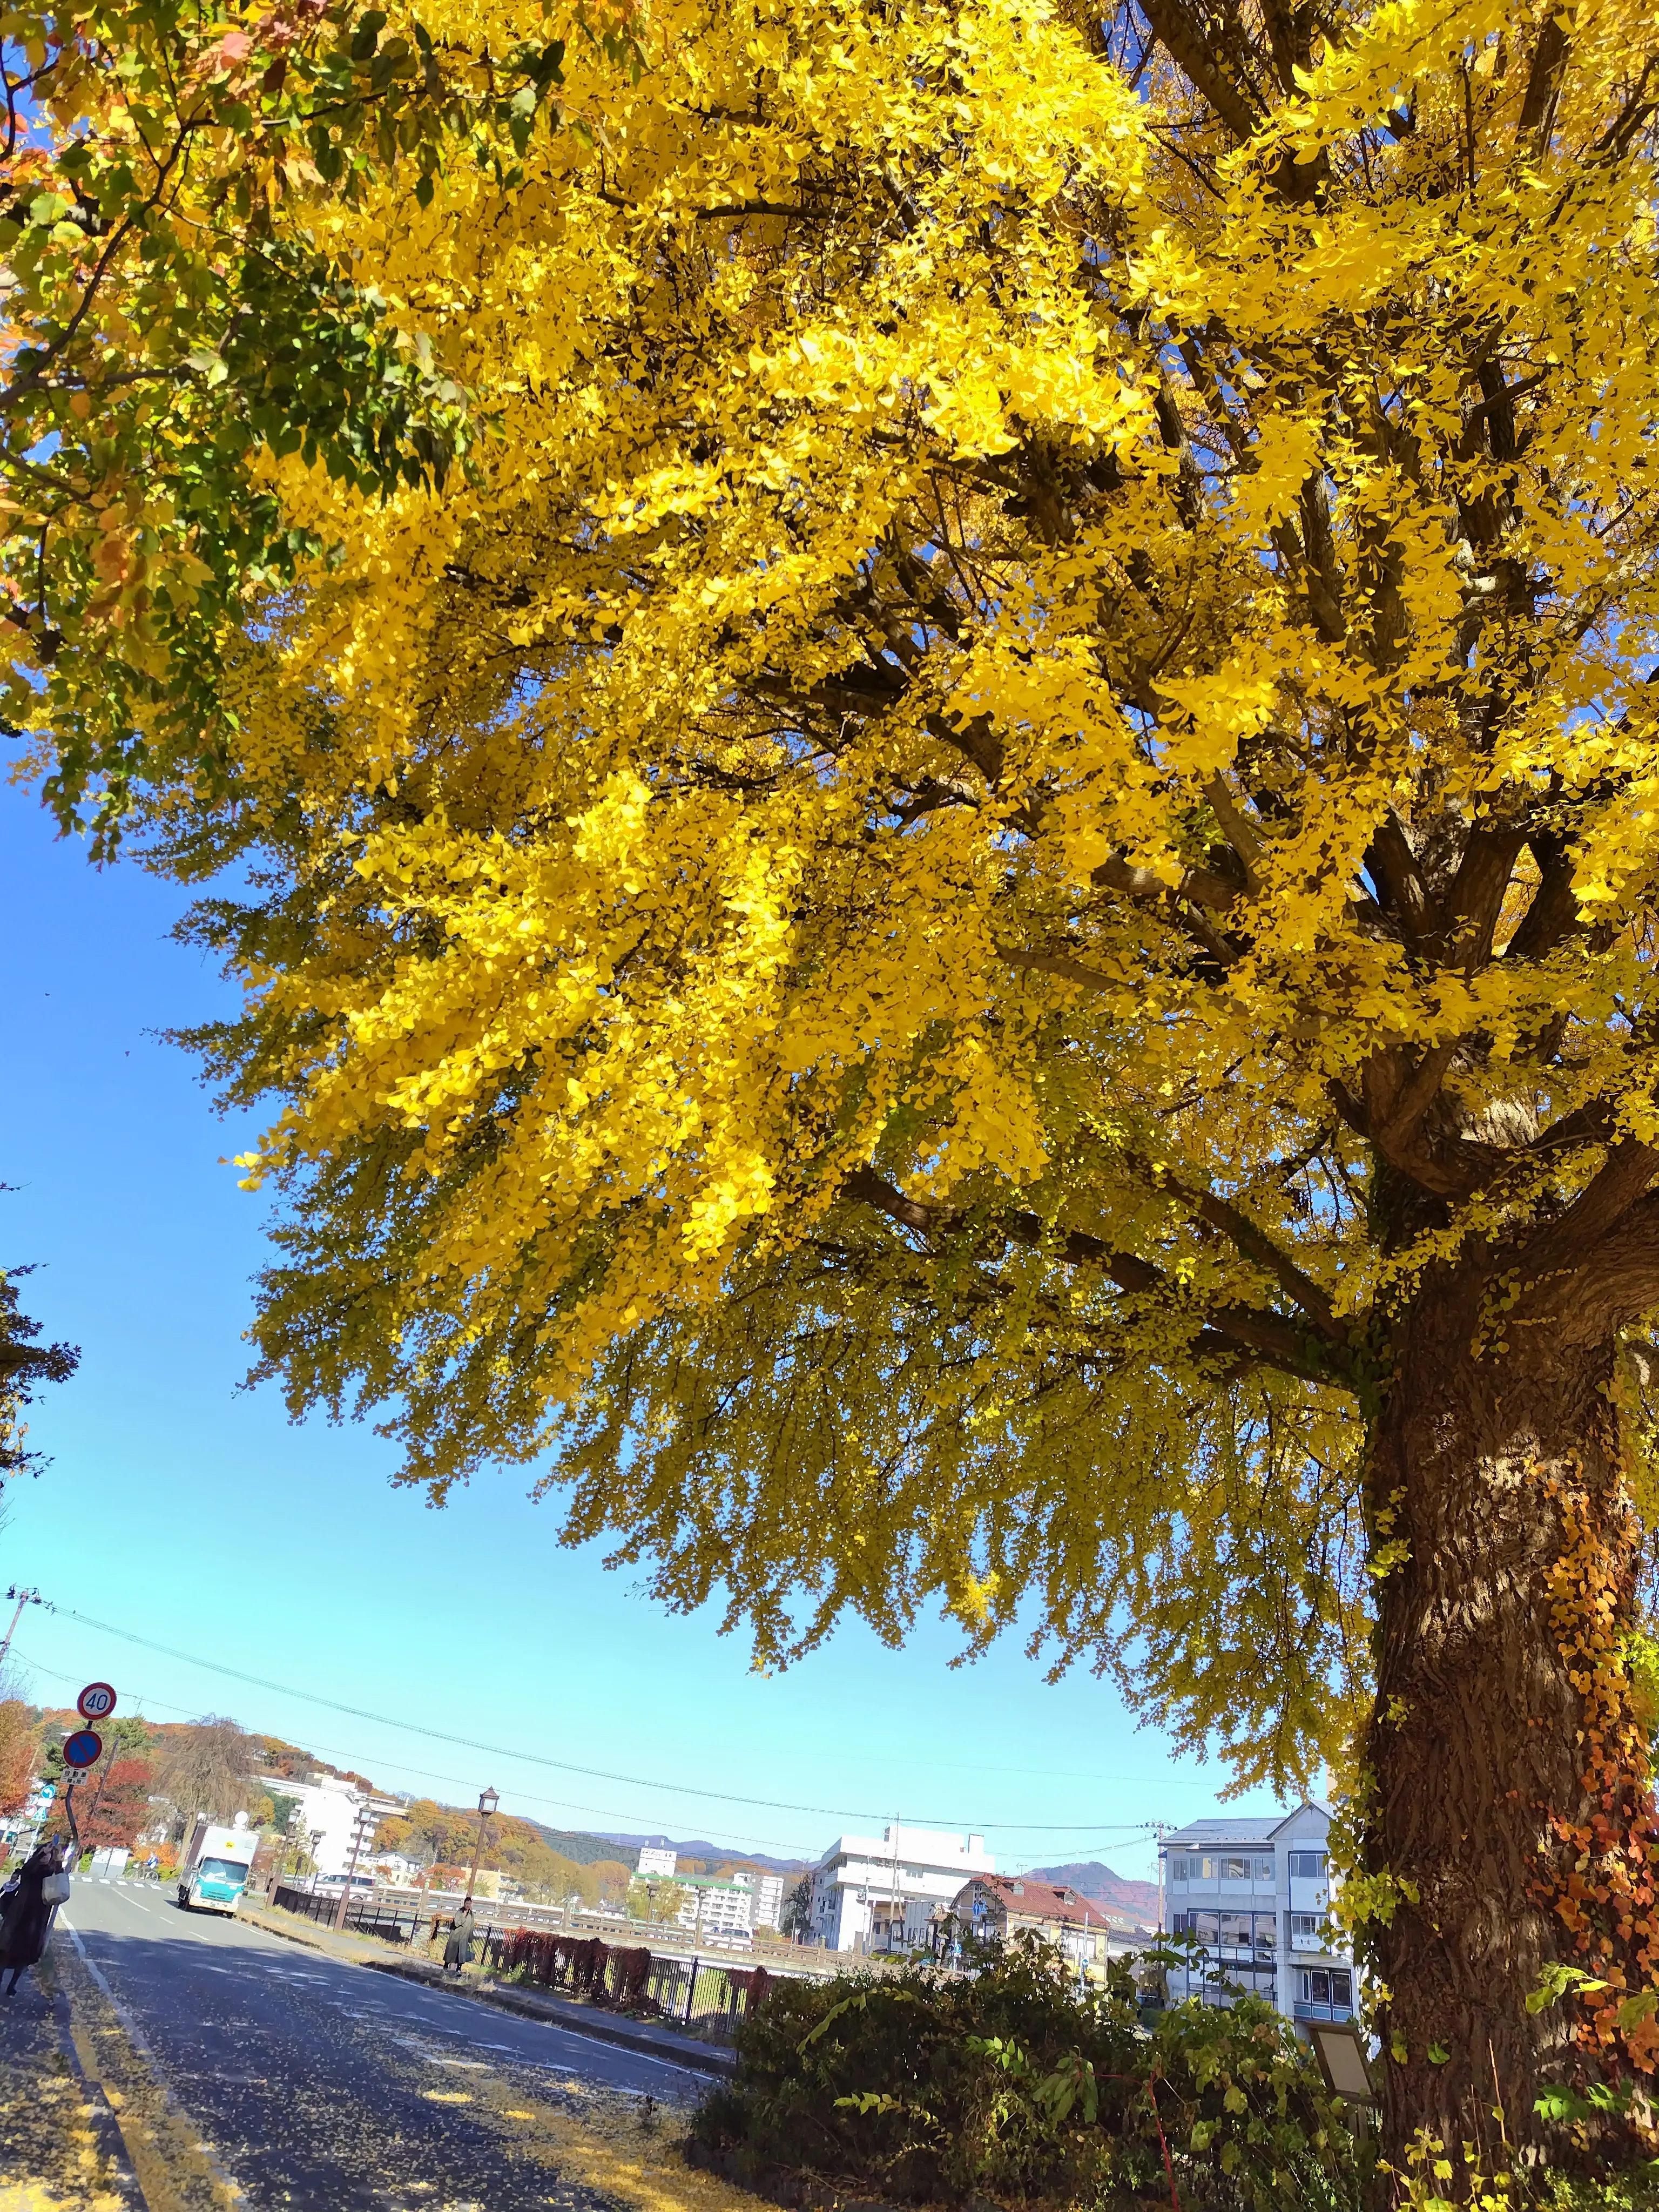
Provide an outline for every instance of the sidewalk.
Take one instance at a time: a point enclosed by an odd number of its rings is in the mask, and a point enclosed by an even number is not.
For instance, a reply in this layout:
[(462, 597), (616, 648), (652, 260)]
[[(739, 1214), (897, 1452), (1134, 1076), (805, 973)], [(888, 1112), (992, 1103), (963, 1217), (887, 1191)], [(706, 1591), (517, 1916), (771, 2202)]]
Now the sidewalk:
[(354, 1933), (338, 1933), (276, 1907), (250, 1902), (245, 1894), (237, 1915), (279, 1936), (333, 1957), (496, 2007), (608, 2043), (632, 2049), (717, 2079), (729, 2078), (736, 2070), (734, 2054), (665, 2026), (637, 2021), (553, 1994), (495, 1982), (476, 1970), (466, 1970), (459, 1980), (445, 1973), (440, 1963)]
[(88, 2081), (76, 2051), (69, 2004), (54, 1967), (55, 1954), (67, 1939), (55, 1932), (46, 1957), (13, 1995), (0, 2000), (0, 2200), (37, 2212), (137, 2212), (144, 2203), (102, 2087)]

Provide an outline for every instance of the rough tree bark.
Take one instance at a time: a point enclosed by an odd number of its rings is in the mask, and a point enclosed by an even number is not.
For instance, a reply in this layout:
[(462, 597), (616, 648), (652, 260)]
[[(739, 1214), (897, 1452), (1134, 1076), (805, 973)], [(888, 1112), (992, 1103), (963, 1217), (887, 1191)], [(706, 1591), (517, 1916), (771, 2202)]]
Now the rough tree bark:
[[(1632, 1620), (1639, 1531), (1626, 1490), (1611, 1384), (1617, 1334), (1601, 1300), (1518, 1320), (1493, 1297), (1501, 1271), (1468, 1264), (1431, 1271), (1394, 1333), (1394, 1377), (1373, 1431), (1368, 1486), (1380, 1580), (1377, 1684), (1361, 1865), (1395, 1896), (1391, 1919), (1372, 1924), (1371, 1966), (1389, 1994), (1382, 2015), (1385, 2145), (1397, 2165), (1420, 2129), (1457, 2148), (1473, 2142), (1501, 2166), (1506, 2142), (1527, 2157), (1571, 2155), (1562, 2132), (1535, 2112), (1540, 2088), (1630, 2076), (1632, 2051), (1613, 2021), (1619, 1985), (1637, 1989), (1655, 1978), (1654, 1837), (1644, 1743), (1631, 1714), (1624, 1644)], [(1525, 1999), (1558, 1960), (1615, 1985), (1528, 2012)], [(1598, 2164), (1621, 2154), (1623, 2127), (1601, 2123), (1592, 2154)]]

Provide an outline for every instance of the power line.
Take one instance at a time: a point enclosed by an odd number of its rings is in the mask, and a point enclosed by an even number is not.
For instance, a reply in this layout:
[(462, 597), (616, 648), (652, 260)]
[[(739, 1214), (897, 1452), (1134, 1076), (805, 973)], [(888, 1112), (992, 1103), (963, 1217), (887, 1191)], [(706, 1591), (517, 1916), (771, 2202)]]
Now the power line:
[[(887, 1820), (889, 1813), (771, 1800), (592, 1768), (519, 1747), (508, 1747), (378, 1713), (206, 1659), (42, 1599), (45, 1611), (173, 1659), (276, 1694), (318, 1705), (351, 1717), (499, 1758), (512, 1759), (587, 1778), (765, 1810), (781, 1810), (833, 1819)], [(1105, 1824), (1083, 1821), (1059, 1824), (1032, 1824), (948, 1819), (943, 1816), (911, 1815), (913, 1824), (1001, 1832), (1084, 1837), (1138, 1833), (1149, 1830), (1152, 1823)]]
[[(644, 1820), (642, 1816), (559, 1800), (550, 1800), (523, 1790), (514, 1790), (514, 1802), (560, 1814), (584, 1814), (600, 1820), (644, 1827), (650, 1832), (661, 1832), (660, 1825)], [(781, 1853), (810, 1866), (815, 1854), (793, 1840), (757, 1838), (750, 1835), (730, 1839), (723, 1847), (736, 1855)], [(422, 1769), (398, 1760), (397, 1771), (471, 1791), (475, 1780)], [(140, 1712), (145, 1705), (189, 1719), (192, 1710), (122, 1688), (122, 1698), (133, 1699)], [(77, 1675), (49, 1665), (18, 1648), (16, 1656), (33, 1670), (66, 1683), (76, 1680)], [(1124, 1848), (1127, 1839), (1125, 1831), (1113, 1831), (1115, 1842), (1097, 1833), (1079, 1838), (1072, 1848), (1086, 1850), (1093, 1841), (1102, 1849)], [(327, 1758), (356, 1759), (356, 1751), (313, 1741), (306, 1747), (312, 1753)], [(1159, 1823), (1147, 1822), (1140, 1832), (1150, 1837), (1157, 1832)], [(605, 1842), (617, 1839), (592, 1831), (595, 1840)], [(258, 1779), (280, 1782), (281, 1778), (264, 1777)]]

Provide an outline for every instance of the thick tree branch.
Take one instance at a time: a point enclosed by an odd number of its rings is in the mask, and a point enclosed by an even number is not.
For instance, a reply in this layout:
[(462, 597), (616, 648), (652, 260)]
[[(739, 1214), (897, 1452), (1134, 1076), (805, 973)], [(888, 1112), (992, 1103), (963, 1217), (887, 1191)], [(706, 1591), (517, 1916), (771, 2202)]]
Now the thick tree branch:
[[(1097, 1266), (1127, 1293), (1164, 1298), (1174, 1308), (1194, 1311), (1189, 1297), (1164, 1271), (1138, 1256), (1120, 1252), (1102, 1241), (1076, 1230), (1054, 1235), (1036, 1213), (1018, 1208), (997, 1216), (996, 1229), (1011, 1241), (1033, 1249), (1051, 1243), (1057, 1257), (1068, 1264)], [(1302, 1379), (1323, 1382), (1345, 1381), (1344, 1363), (1322, 1358), (1288, 1316), (1223, 1302), (1197, 1310), (1205, 1331), (1214, 1333), (1231, 1348), (1243, 1347), (1268, 1364)], [(870, 1167), (860, 1167), (848, 1176), (842, 1188), (846, 1194), (931, 1239), (948, 1236), (963, 1226), (963, 1217), (954, 1210), (909, 1197)]]
[(1589, 1185), (1557, 1219), (1547, 1225), (1522, 1249), (1516, 1263), (1518, 1273), (1541, 1286), (1546, 1279), (1593, 1267), (1600, 1273), (1608, 1241), (1659, 1172), (1659, 1150), (1627, 1137), (1615, 1145)]
[(1191, 19), (1180, 0), (1142, 0), (1142, 10), (1152, 32), (1183, 73), (1240, 145), (1249, 143), (1259, 120), (1253, 105), (1228, 76), (1215, 43)]
[(1228, 1201), (1210, 1192), (1194, 1189), (1152, 1164), (1139, 1159), (1134, 1164), (1154, 1186), (1181, 1200), (1195, 1215), (1227, 1238), (1244, 1258), (1272, 1274), (1289, 1297), (1313, 1321), (1322, 1334), (1334, 1344), (1345, 1345), (1346, 1338), (1336, 1322), (1329, 1297), (1254, 1221)]
[(1230, 912), (1240, 896), (1240, 886), (1213, 871), (1198, 868), (1187, 868), (1173, 884), (1150, 869), (1134, 866), (1115, 855), (1094, 868), (1091, 880), (1098, 886), (1138, 900), (1164, 903), (1190, 902), (1224, 915)]

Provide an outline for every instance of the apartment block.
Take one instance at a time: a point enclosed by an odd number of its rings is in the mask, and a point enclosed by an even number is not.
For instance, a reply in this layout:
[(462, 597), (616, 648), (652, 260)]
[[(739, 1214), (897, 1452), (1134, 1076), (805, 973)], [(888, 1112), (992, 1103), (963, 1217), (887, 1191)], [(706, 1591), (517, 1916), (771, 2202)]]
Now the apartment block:
[(748, 1890), (753, 1898), (751, 1926), (775, 1929), (779, 1927), (785, 1887), (782, 1876), (743, 1869), (732, 1875), (732, 1885)]
[(1168, 1977), (1172, 2002), (1190, 1995), (1216, 2004), (1231, 2003), (1231, 1987), (1262, 1996), (1293, 2021), (1343, 2021), (1355, 2014), (1357, 1993), (1353, 1959), (1328, 1921), (1332, 1891), (1328, 1855), (1329, 1806), (1306, 1800), (1289, 1814), (1200, 1820), (1164, 1836), (1160, 1843), (1160, 1881), (1164, 1931), (1194, 1936), (1205, 1954), (1189, 1971), (1172, 1970)]

